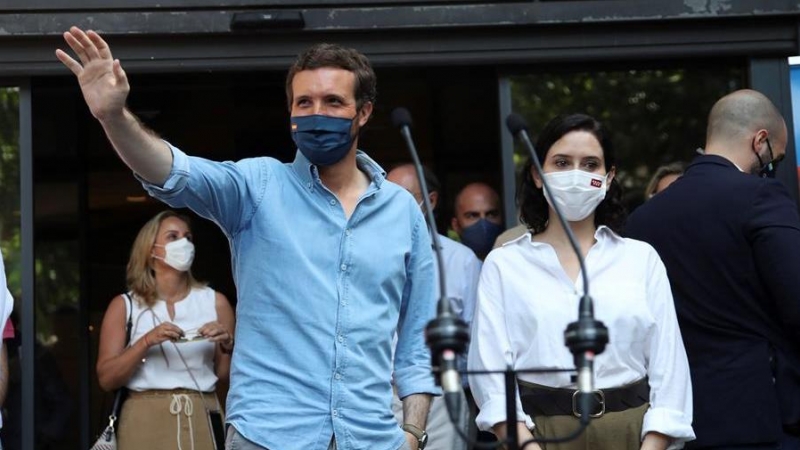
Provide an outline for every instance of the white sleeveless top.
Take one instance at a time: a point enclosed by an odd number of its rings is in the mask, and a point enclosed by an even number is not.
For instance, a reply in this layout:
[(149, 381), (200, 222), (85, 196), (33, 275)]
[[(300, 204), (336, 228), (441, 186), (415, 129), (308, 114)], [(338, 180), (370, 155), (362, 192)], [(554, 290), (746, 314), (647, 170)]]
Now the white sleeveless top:
[[(127, 387), (134, 391), (142, 391), (154, 389), (168, 390), (181, 388), (194, 390), (198, 389), (187, 371), (187, 364), (203, 393), (214, 391), (217, 378), (214, 369), (215, 344), (205, 339), (194, 341), (173, 343), (167, 340), (160, 345), (151, 346), (145, 356), (145, 360), (134, 373), (127, 383)], [(150, 309), (134, 297), (133, 303), (131, 343), (135, 343), (151, 330), (163, 322), (172, 322), (183, 330), (188, 338), (196, 336), (199, 328), (206, 323), (218, 320), (215, 303), (215, 290), (206, 287), (192, 289), (188, 296), (174, 304), (175, 315), (174, 320), (170, 320), (166, 302), (159, 299)], [(127, 314), (130, 303), (124, 297)], [(181, 359), (180, 354), (186, 360), (186, 366)]]

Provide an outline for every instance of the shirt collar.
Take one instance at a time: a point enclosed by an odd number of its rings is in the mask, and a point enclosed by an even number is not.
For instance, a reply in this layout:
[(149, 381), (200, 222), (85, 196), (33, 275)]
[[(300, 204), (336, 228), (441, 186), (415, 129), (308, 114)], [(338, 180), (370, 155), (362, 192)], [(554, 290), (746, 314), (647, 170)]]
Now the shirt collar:
[(597, 228), (595, 234), (595, 238), (599, 243), (607, 240), (612, 241), (619, 244), (624, 239), (607, 226), (602, 225)]
[(744, 173), (746, 173), (739, 167), (729, 159), (723, 156), (715, 154), (705, 154), (695, 158), (690, 165), (690, 167), (695, 165), (702, 164), (714, 164), (721, 165), (736, 169)]
[[(385, 178), (386, 174), (385, 170), (364, 152), (357, 149), (356, 158), (357, 166), (362, 171), (366, 173), (376, 188), (380, 188)], [(317, 166), (313, 164), (298, 150), (292, 165), (294, 170), (300, 178), (305, 186), (311, 188), (319, 178), (319, 174)]]
[[(616, 233), (606, 225), (601, 225), (596, 230), (594, 236), (597, 242), (601, 244), (608, 240), (616, 243), (622, 242), (623, 238)], [(532, 241), (531, 237), (532, 235), (530, 230), (523, 235), (506, 243), (503, 246), (525, 239), (533, 245), (539, 244), (540, 242)]]

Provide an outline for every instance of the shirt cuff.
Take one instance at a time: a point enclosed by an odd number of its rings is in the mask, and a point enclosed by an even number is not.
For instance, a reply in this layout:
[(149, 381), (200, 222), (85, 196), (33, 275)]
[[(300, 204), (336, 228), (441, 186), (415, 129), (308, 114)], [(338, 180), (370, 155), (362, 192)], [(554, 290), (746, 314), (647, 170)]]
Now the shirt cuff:
[(409, 369), (396, 371), (394, 375), (395, 383), (397, 390), (398, 397), (401, 399), (413, 394), (428, 394), (436, 396), (442, 395), (441, 389), (436, 386), (434, 378), (429, 370), (421, 371), (418, 369)]
[(695, 439), (695, 435), (691, 425), (692, 417), (687, 417), (680, 411), (661, 407), (663, 408), (650, 408), (646, 413), (643, 420), (642, 433), (642, 440), (648, 432), (657, 432), (671, 437), (672, 441), (667, 450), (683, 448), (685, 443)]
[(172, 152), (173, 160), (171, 170), (162, 187), (149, 182), (134, 172), (134, 176), (142, 185), (145, 190), (152, 196), (161, 199), (167, 199), (176, 195), (186, 186), (189, 176), (189, 157), (179, 149), (168, 142), (164, 141)]
[[(498, 423), (507, 421), (506, 408), (506, 403), (505, 398), (499, 398), (490, 400), (479, 406), (480, 410), (475, 420), (479, 430), (493, 432), (493, 426)], [(532, 430), (534, 427), (534, 423), (529, 415), (525, 414), (520, 405), (518, 403), (517, 408), (517, 421), (524, 421), (528, 429)]]

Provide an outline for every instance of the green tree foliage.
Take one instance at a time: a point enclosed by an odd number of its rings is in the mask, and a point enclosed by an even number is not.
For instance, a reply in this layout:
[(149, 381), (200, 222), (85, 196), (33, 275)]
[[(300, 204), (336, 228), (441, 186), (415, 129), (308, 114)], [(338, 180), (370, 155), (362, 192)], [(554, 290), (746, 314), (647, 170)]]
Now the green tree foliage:
[[(712, 68), (695, 67), (690, 68), (561, 73), (540, 73), (511, 77), (513, 109), (527, 118), (533, 138), (545, 123), (558, 114), (580, 112), (588, 114), (600, 120), (610, 130), (618, 164), (617, 175), (625, 189), (628, 202), (632, 207), (642, 201), (642, 192), (657, 166), (674, 161), (690, 162), (696, 154), (696, 149), (704, 145), (707, 114), (714, 102), (726, 93), (744, 87), (743, 71), (738, 68), (716, 67)], [(514, 158), (519, 167), (527, 158), (527, 152), (518, 147)]]
[(14, 295), (18, 296), (21, 282), (20, 271), (20, 245), (19, 204), (20, 198), (19, 181), (19, 93), (17, 88), (0, 88), (0, 206), (0, 249), (4, 256), (9, 287)]
[[(17, 300), (21, 299), (21, 264), (20, 205), (19, 92), (18, 88), (0, 88), (0, 198), (2, 205), (0, 216), (0, 249), (3, 253), (9, 289)], [(37, 245), (34, 264), (36, 296), (37, 337), (45, 344), (55, 342), (51, 328), (50, 315), (65, 308), (74, 310), (78, 304), (80, 274), (78, 256), (78, 244), (76, 240), (60, 241), (40, 240)]]

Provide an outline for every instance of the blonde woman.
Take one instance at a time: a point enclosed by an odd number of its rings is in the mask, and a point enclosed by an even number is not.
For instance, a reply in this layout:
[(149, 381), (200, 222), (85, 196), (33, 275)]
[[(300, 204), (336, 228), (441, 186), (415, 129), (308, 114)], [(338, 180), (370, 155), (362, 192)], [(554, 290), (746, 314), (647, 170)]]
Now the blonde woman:
[[(235, 324), (233, 311), (226, 297), (194, 279), (190, 270), (194, 255), (189, 219), (172, 211), (164, 211), (155, 216), (143, 226), (134, 242), (127, 268), (128, 293), (117, 296), (111, 302), (103, 319), (96, 370), (101, 388), (109, 392), (124, 386), (131, 391), (121, 410), (117, 444), (121, 450), (176, 448), (200, 450), (213, 450), (214, 446), (205, 410), (220, 410), (215, 388), (218, 381), (228, 381)], [(126, 348), (126, 323), (129, 316), (132, 321), (130, 342)]]
[(679, 162), (672, 163), (660, 166), (656, 169), (645, 190), (645, 200), (648, 200), (665, 189), (684, 174), (685, 168), (684, 163)]

